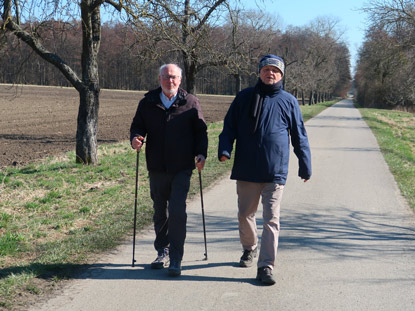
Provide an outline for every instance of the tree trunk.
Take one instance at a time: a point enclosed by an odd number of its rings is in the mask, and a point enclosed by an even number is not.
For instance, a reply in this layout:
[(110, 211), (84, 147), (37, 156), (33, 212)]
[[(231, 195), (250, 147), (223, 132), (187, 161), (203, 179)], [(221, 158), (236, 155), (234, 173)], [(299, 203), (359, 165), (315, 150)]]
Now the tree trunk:
[[(77, 122), (76, 145), (76, 161), (80, 163), (89, 164), (93, 164), (97, 163), (97, 131), (100, 87), (99, 86), (98, 63), (98, 54), (101, 38), (100, 5), (103, 3), (93, 0), (80, 0), (82, 27), (82, 54), (81, 58), (82, 74), (82, 79), (56, 54), (52, 53), (43, 46), (36, 36), (29, 32), (23, 30), (20, 26), (19, 21), (15, 22), (11, 15), (12, 9), (12, 0), (3, 0), (3, 6), (4, 10), (2, 16), (3, 22), (0, 26), (14, 34), (18, 38), (30, 46), (42, 58), (56, 67), (78, 91), (80, 98), (80, 102)], [(47, 74), (46, 68), (42, 67), (42, 72), (45, 74), (44, 79), (50, 78)], [(19, 8), (16, 3), (16, 10)], [(47, 83), (46, 80), (41, 83)]]
[(83, 40), (81, 61), (82, 69), (82, 88), (78, 89), (80, 100), (77, 123), (76, 146), (76, 162), (86, 164), (96, 164), (98, 160), (97, 155), (97, 137), (99, 102), (99, 96), (100, 90), (99, 85), (98, 62), (98, 54), (101, 36), (100, 7), (96, 6), (93, 10), (90, 10), (92, 4), (91, 0), (83, 0), (81, 3), (82, 29), (82, 34)]
[(76, 162), (86, 164), (94, 164), (98, 162), (97, 151), (97, 135), (98, 121), (99, 99), (99, 87), (92, 89), (85, 89), (79, 92), (80, 100), (77, 122), (76, 145)]
[(314, 92), (312, 91), (310, 91), (309, 100), (309, 105), (313, 105), (314, 103)]
[(242, 87), (242, 78), (240, 74), (238, 73), (234, 75), (235, 79), (235, 95), (236, 95), (241, 91)]
[(184, 72), (186, 80), (186, 91), (189, 93), (196, 95), (196, 66), (195, 61), (191, 58), (193, 57), (184, 54), (183, 56), (184, 64)]

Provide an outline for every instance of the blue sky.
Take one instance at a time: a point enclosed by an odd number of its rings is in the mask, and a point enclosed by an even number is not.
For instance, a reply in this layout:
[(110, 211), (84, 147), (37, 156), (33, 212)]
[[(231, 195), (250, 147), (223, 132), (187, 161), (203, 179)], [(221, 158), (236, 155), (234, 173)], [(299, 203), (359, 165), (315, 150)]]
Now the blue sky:
[(275, 16), (281, 21), (279, 25), (285, 27), (289, 25), (298, 26), (303, 26), (309, 24), (314, 18), (326, 16), (336, 18), (338, 22), (339, 29), (344, 30), (342, 39), (348, 46), (351, 56), (351, 64), (353, 69), (355, 64), (358, 50), (363, 42), (367, 22), (366, 15), (358, 9), (362, 8), (366, 1), (358, 0), (287, 0), (283, 1), (279, 0), (240, 0), (246, 8), (256, 8), (256, 2), (261, 8), (265, 8), (268, 13)]

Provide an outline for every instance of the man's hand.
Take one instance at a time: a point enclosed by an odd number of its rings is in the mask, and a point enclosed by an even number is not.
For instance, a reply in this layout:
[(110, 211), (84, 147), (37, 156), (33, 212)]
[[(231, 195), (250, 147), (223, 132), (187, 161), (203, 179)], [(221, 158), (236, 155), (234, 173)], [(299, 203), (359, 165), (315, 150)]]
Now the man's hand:
[(199, 172), (201, 172), (201, 171), (204, 167), (205, 161), (205, 157), (203, 155), (199, 154), (196, 158), (196, 166)]
[(135, 136), (137, 137), (134, 137), (131, 143), (132, 147), (137, 150), (138, 153), (141, 149), (143, 144), (144, 137), (140, 136)]

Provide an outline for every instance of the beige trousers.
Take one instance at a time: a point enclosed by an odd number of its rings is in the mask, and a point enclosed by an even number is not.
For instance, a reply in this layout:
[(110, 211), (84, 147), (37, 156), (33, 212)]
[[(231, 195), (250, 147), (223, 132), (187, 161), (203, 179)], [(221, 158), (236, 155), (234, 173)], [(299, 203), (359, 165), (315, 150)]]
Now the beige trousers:
[(241, 181), (237, 180), (238, 207), (238, 214), (240, 241), (244, 250), (252, 250), (256, 248), (258, 244), (258, 237), (256, 219), (256, 213), (258, 209), (259, 200), (262, 196), (263, 216), (263, 231), (261, 239), (261, 243), (257, 267), (268, 267), (273, 269), (275, 262), (277, 253), (280, 224), (279, 220), (280, 216), (280, 204), (282, 197), (284, 185), (273, 183), (257, 183)]

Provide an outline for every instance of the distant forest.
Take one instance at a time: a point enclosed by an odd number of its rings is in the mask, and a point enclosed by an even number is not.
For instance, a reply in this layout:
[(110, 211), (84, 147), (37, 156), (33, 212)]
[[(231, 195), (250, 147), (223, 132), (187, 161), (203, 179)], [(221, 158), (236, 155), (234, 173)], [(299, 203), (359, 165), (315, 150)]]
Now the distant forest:
[[(204, 43), (209, 49), (199, 49), (199, 59), (194, 91), (201, 94), (236, 94), (240, 89), (254, 84), (257, 79), (257, 61), (265, 54), (272, 53), (283, 57), (286, 63), (285, 88), (297, 96), (305, 104), (323, 101), (334, 97), (345, 96), (350, 89), (350, 54), (346, 45), (338, 39), (331, 20), (320, 20), (310, 26), (301, 28), (293, 27), (281, 31), (272, 27), (258, 26), (259, 22), (266, 17), (255, 12), (246, 12), (245, 24), (239, 25), (237, 37), (232, 23), (210, 28)], [(101, 88), (128, 90), (150, 90), (158, 85), (157, 76), (160, 65), (167, 62), (174, 62), (182, 66), (182, 55), (171, 42), (158, 40), (156, 32), (152, 29), (137, 30), (127, 23), (103, 23), (101, 30), (101, 42), (98, 60), (99, 66), (99, 82)], [(0, 83), (7, 83), (64, 86), (72, 86), (59, 70), (38, 56), (32, 49), (9, 33), (2, 37), (0, 65)], [(23, 27), (39, 33), (46, 48), (59, 56), (77, 73), (81, 73), (81, 25), (79, 21), (66, 22), (50, 20), (37, 24), (23, 25)], [(185, 76), (182, 87), (186, 88), (187, 81)], [(266, 25), (267, 21), (263, 20), (261, 25)], [(249, 19), (256, 21), (255, 25)]]

